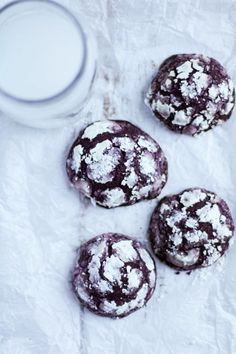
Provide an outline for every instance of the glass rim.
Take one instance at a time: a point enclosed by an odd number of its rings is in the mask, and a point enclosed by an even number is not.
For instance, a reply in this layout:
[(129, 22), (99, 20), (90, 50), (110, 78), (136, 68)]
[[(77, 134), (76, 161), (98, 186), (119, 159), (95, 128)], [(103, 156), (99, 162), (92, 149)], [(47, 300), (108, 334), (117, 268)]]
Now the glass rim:
[[(10, 93), (6, 91), (0, 86), (0, 95), (4, 96), (5, 98), (9, 99), (18, 103), (31, 105), (48, 103), (56, 100), (62, 97), (70, 91), (75, 85), (78, 81), (82, 75), (84, 70), (87, 56), (87, 47), (85, 34), (80, 23), (70, 10), (64, 6), (52, 0), (14, 0), (0, 8), (0, 17), (6, 11), (15, 6), (30, 3), (34, 4), (38, 3), (51, 6), (63, 12), (73, 23), (77, 29), (79, 34), (81, 38), (83, 51), (83, 57), (82, 62), (76, 74), (69, 84), (67, 84), (64, 88), (54, 95), (49, 96), (41, 99), (27, 99), (19, 97)], [(1, 23), (0, 25), (0, 32), (1, 30)]]

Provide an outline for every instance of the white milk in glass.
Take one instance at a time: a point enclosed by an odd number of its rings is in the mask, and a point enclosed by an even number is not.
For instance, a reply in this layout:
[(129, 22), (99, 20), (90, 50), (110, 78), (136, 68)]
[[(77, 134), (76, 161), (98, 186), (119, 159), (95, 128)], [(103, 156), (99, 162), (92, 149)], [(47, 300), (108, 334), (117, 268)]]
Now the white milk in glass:
[(24, 99), (40, 100), (54, 95), (64, 90), (72, 81), (81, 67), (84, 53), (80, 35), (73, 23), (67, 21), (62, 17), (55, 13), (38, 13), (37, 12), (20, 15), (3, 25), (0, 32), (0, 46), (1, 50), (0, 61), (0, 87), (9, 93), (17, 97)]
[(8, 7), (4, 8), (0, 14), (0, 110), (16, 120), (28, 125), (42, 127), (56, 127), (66, 123), (79, 111), (90, 92), (96, 69), (96, 53), (94, 40), (85, 25), (76, 17), (59, 5), (51, 2), (45, 2), (40, 1), (24, 1), (17, 3), (11, 3)]

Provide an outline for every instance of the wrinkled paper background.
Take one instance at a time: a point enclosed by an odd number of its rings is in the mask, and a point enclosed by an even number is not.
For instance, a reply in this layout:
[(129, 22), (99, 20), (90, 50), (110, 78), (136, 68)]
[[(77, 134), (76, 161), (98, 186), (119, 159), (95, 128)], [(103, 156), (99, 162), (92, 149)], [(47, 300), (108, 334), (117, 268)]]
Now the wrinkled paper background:
[(81, 114), (77, 124), (57, 130), (36, 130), (17, 125), (1, 114), (0, 127), (0, 354), (236, 354), (236, 243), (222, 261), (208, 269), (178, 275), (171, 269), (157, 261), (158, 280), (156, 290), (147, 307), (121, 320), (112, 320), (98, 317), (81, 308), (70, 288), (70, 275), (78, 246), (84, 241), (99, 233), (113, 231), (124, 233), (145, 242), (148, 223), (156, 201), (143, 202), (133, 206), (107, 210), (94, 206), (70, 187), (65, 172), (65, 161), (69, 146), (80, 129), (92, 121), (102, 119), (126, 119), (142, 128), (158, 141), (166, 154), (169, 162), (169, 180), (161, 195), (178, 192), (187, 187), (200, 186), (216, 192), (228, 201), (236, 221), (236, 167), (235, 152), (236, 110), (229, 122), (218, 128), (195, 138), (174, 134), (161, 125), (150, 113), (143, 103), (144, 92), (161, 62), (168, 56), (175, 53), (196, 52), (212, 56), (224, 63), (236, 84), (236, 2), (229, 0), (79, 0), (63, 2), (78, 11), (91, 23), (98, 41), (100, 66), (93, 96)]

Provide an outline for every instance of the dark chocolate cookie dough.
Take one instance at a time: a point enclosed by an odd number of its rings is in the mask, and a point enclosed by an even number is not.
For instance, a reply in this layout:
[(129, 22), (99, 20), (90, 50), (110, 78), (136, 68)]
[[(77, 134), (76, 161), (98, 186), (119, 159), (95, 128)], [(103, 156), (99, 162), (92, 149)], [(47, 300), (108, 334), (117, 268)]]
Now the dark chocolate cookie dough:
[(176, 132), (192, 135), (198, 134), (224, 122), (230, 118), (234, 105), (235, 98), (233, 82), (228, 75), (225, 69), (219, 62), (212, 58), (196, 54), (179, 54), (167, 58), (160, 67), (158, 73), (154, 78), (149, 89), (145, 100), (146, 104), (150, 107), (156, 117), (158, 118), (172, 130)]
[(210, 266), (222, 256), (228, 248), (234, 231), (234, 223), (229, 209), (225, 201), (212, 192), (198, 188), (188, 189), (179, 194), (168, 196), (162, 199), (154, 211), (151, 219), (150, 228), (150, 237), (152, 248), (157, 256), (168, 264), (180, 270), (191, 270), (196, 268)]
[(167, 180), (167, 161), (159, 145), (150, 136), (134, 125), (126, 121), (98, 121), (88, 126), (79, 136), (71, 147), (67, 161), (67, 172), (70, 180), (75, 187), (87, 196), (92, 198), (96, 203), (104, 207), (109, 208), (125, 205), (129, 205), (144, 199), (152, 199), (159, 195)]
[(85, 243), (80, 247), (78, 257), (74, 271), (72, 281), (74, 292), (83, 305), (93, 312), (99, 315), (113, 318), (120, 317), (124, 317), (144, 306), (152, 295), (155, 287), (156, 277), (155, 263), (148, 252), (139, 242), (135, 240), (120, 234), (107, 233), (96, 237)]

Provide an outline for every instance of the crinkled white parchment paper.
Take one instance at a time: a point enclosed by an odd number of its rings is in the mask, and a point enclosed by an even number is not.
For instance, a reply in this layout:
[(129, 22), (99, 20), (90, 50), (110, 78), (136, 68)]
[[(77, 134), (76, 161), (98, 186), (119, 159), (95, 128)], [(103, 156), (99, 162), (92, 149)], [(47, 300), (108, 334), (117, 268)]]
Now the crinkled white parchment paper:
[(143, 103), (144, 92), (162, 60), (173, 53), (196, 52), (213, 56), (225, 65), (236, 84), (236, 2), (229, 0), (90, 0), (64, 1), (78, 11), (92, 24), (98, 40), (100, 63), (98, 77), (93, 96), (80, 116), (79, 124), (58, 130), (33, 130), (14, 123), (2, 115), (0, 122), (0, 354), (236, 354), (236, 243), (221, 262), (208, 269), (178, 275), (171, 269), (157, 261), (158, 281), (156, 290), (147, 307), (121, 320), (112, 320), (98, 317), (81, 308), (70, 289), (70, 274), (75, 258), (75, 252), (80, 243), (101, 232), (114, 231), (133, 236), (146, 243), (147, 225), (156, 201), (143, 202), (133, 206), (108, 210), (94, 206), (71, 189), (65, 174), (65, 161), (68, 148), (79, 130), (91, 121), (102, 119), (126, 119), (139, 126), (159, 142), (167, 156), (169, 163), (169, 180), (161, 195), (178, 192), (187, 187), (200, 186), (216, 192), (228, 201), (236, 221), (236, 163), (235, 154), (236, 110), (229, 122), (218, 128), (194, 138), (175, 134), (163, 127), (150, 113)]

